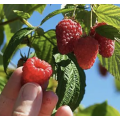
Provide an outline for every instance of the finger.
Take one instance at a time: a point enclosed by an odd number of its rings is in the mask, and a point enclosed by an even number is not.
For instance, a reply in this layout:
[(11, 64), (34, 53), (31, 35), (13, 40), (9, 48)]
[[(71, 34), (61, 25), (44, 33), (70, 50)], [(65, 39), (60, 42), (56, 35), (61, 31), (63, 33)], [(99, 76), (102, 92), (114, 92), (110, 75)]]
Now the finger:
[(3, 90), (0, 96), (0, 115), (6, 116), (10, 116), (12, 113), (13, 107), (16, 99), (18, 95), (19, 91), (21, 87), (21, 79), (22, 71), (22, 67), (18, 68), (14, 71), (6, 85)]
[(39, 115), (42, 116), (51, 116), (52, 112), (55, 107), (57, 103), (58, 99), (57, 95), (53, 92), (51, 91), (45, 91), (43, 94), (43, 100), (41, 108)]
[(55, 115), (56, 116), (73, 116), (72, 110), (71, 110), (69, 106), (65, 105), (66, 106), (62, 106), (59, 108), (58, 109)]
[[(1, 94), (6, 97), (10, 99), (16, 99), (20, 90), (21, 86), (21, 82), (22, 72), (22, 67), (20, 67), (16, 69), (11, 76), (8, 82), (4, 88)], [(48, 85), (48, 80), (47, 82), (42, 85), (41, 85), (43, 89), (43, 90), (47, 90), (46, 89)]]
[(18, 97), (14, 108), (13, 113), (12, 115), (17, 116), (37, 116), (39, 113), (41, 107), (42, 99), (42, 89), (38, 84), (32, 83), (28, 83), (24, 85), (21, 89)]

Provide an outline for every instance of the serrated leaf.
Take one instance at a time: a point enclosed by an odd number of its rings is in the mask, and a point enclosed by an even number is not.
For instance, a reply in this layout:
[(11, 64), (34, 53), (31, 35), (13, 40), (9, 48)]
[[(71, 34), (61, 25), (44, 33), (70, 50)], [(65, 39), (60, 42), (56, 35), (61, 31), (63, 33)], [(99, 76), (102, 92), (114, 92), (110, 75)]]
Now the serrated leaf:
[(120, 39), (120, 34), (118, 29), (110, 25), (103, 25), (101, 26), (100, 26), (95, 29), (97, 33), (101, 35), (102, 36), (103, 36), (112, 40), (116, 40)]
[(32, 47), (34, 48), (36, 53), (37, 57), (39, 57), (39, 58), (44, 60), (51, 64), (52, 64), (52, 51), (54, 47), (54, 45), (55, 47), (57, 43), (55, 42), (57, 42), (56, 39), (55, 31), (54, 30), (50, 30), (42, 34), (36, 38), (32, 41), (31, 42)]
[(29, 13), (28, 13), (21, 11), (17, 10), (13, 10), (14, 13), (18, 16), (25, 19), (31, 18), (30, 17)]
[(55, 54), (54, 53), (54, 57), (57, 69), (57, 74), (58, 86), (56, 92), (58, 96), (59, 99), (57, 104), (57, 108), (58, 108), (63, 105), (69, 105), (73, 112), (77, 107), (78, 107), (84, 95), (85, 91), (85, 85), (86, 87), (85, 80), (85, 74), (83, 70), (79, 67), (75, 59), (74, 60), (74, 56), (70, 57), (72, 55), (66, 56), (68, 55), (62, 55), (59, 53)]
[(56, 15), (61, 13), (65, 13), (74, 11), (74, 8), (70, 8), (72, 9), (62, 9), (54, 11), (46, 16), (43, 20), (42, 19), (41, 25), (46, 21), (52, 17)]
[(98, 57), (102, 65), (103, 66), (118, 80), (120, 80), (120, 66), (119, 68), (120, 64), (120, 53), (119, 55), (120, 51), (119, 53), (120, 49), (120, 43), (116, 42), (115, 43), (115, 49), (114, 53), (111, 57), (107, 58), (104, 58), (100, 55), (98, 55)]
[(106, 22), (108, 24), (113, 26), (117, 28), (120, 28), (120, 7), (110, 4), (101, 4), (96, 10), (95, 12), (98, 17), (98, 19), (100, 19), (102, 21)]
[(95, 104), (88, 107), (82, 110), (81, 110), (76, 114), (74, 115), (81, 116), (120, 116), (120, 114), (116, 109), (109, 105), (108, 105), (106, 101), (100, 104)]
[(35, 28), (25, 28), (21, 29), (14, 34), (9, 43), (5, 50), (4, 54), (3, 55), (3, 60), (4, 70), (6, 73), (7, 67), (14, 52), (17, 47), (27, 35), (31, 33), (34, 29)]

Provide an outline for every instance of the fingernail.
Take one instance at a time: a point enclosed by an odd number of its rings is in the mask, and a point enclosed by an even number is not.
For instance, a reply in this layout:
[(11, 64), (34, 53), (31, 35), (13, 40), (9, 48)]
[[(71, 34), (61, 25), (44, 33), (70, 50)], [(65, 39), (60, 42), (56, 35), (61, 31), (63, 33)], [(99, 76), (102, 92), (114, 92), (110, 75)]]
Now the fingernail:
[(23, 89), (22, 96), (24, 100), (28, 100), (32, 101), (35, 100), (36, 96), (37, 98), (38, 91), (38, 87), (35, 85), (31, 83), (27, 83), (24, 87)]

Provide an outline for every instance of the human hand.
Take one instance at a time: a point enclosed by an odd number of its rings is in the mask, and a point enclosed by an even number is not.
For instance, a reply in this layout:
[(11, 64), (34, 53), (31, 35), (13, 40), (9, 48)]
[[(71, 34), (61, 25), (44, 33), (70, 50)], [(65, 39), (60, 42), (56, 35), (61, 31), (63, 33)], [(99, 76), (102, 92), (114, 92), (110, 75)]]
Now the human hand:
[[(0, 96), (0, 116), (37, 116), (50, 116), (57, 103), (58, 99), (57, 95), (54, 92), (50, 91), (46, 91), (46, 90), (48, 83), (45, 83), (45, 84), (41, 86), (35, 83), (28, 83), (22, 86), (21, 85), (21, 79), (22, 71), (22, 67), (16, 69), (10, 78), (8, 82), (4, 88)], [(57, 111), (55, 115), (56, 116), (72, 116), (73, 114), (69, 106), (61, 106)]]

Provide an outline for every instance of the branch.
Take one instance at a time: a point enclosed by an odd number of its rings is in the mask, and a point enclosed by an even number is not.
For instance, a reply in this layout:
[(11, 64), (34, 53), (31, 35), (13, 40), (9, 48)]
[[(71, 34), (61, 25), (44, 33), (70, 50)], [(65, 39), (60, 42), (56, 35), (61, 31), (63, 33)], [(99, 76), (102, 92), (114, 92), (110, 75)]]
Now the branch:
[(10, 20), (3, 22), (0, 23), (0, 27), (2, 25), (4, 25), (8, 24), (17, 20), (19, 20), (19, 17), (15, 17), (17, 18), (14, 18)]

